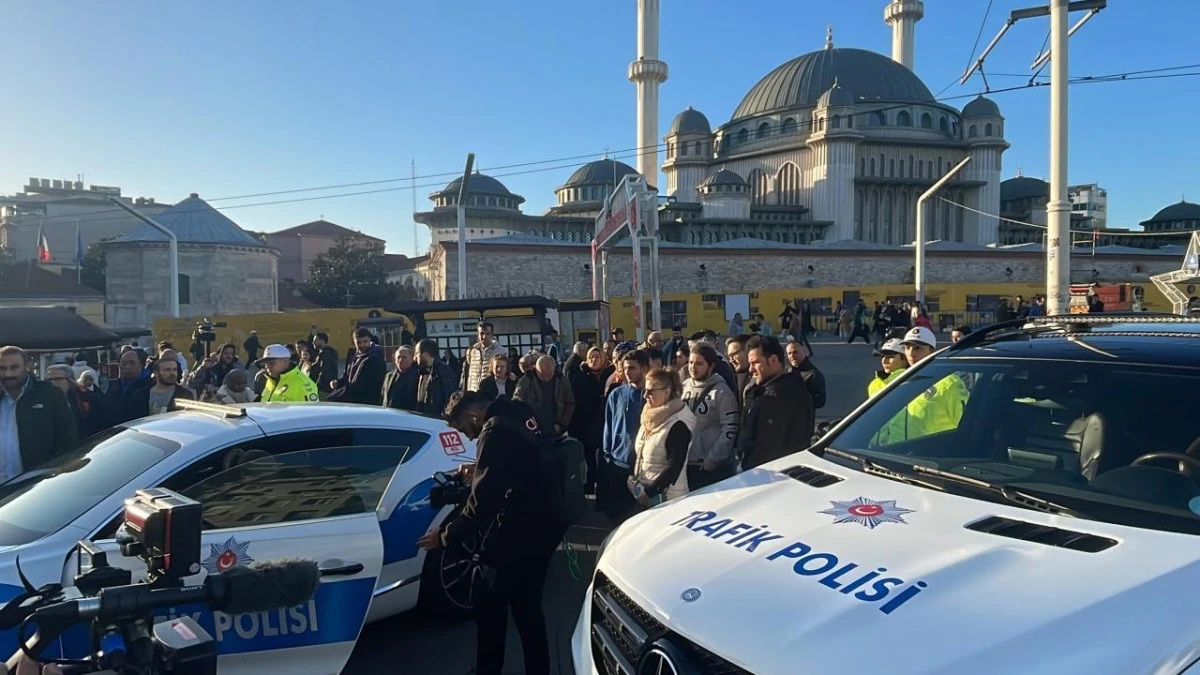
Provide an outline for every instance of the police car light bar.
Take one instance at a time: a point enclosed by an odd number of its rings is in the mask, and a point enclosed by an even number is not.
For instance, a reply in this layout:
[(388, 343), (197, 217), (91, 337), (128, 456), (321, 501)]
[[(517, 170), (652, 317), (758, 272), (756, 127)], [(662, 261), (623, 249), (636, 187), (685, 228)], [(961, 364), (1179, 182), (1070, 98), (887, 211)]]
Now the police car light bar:
[(230, 419), (247, 417), (247, 412), (244, 407), (196, 401), (184, 399), (177, 399), (174, 403), (175, 409), (214, 415), (223, 418)]

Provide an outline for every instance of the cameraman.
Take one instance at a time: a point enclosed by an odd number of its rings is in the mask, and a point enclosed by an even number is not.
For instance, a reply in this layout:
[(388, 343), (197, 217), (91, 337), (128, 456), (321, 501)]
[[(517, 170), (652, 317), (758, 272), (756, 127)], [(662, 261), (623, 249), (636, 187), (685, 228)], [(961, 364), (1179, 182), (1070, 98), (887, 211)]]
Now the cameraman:
[(463, 477), (471, 483), (471, 495), (459, 514), (441, 530), (435, 527), (417, 541), (424, 550), (460, 546), (480, 535), (480, 585), (475, 596), (475, 619), (477, 626), (476, 674), (499, 675), (503, 667), (509, 608), (521, 639), (526, 672), (530, 675), (549, 675), (550, 669), (548, 638), (541, 597), (550, 560), (564, 532), (549, 521), (540, 504), (538, 479), (540, 443), (537, 434), (539, 427), (533, 410), (526, 403), (501, 399), (493, 401), (477, 392), (455, 391), (445, 409), (445, 417), (452, 426), (476, 442), (478, 464), (463, 467)]

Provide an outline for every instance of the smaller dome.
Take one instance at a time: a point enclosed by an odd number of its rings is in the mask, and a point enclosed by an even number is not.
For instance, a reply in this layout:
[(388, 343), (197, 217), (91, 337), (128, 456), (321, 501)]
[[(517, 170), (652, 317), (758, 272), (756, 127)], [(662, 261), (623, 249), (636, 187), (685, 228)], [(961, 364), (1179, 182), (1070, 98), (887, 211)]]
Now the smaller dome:
[(995, 117), (1000, 117), (1000, 112), (998, 105), (992, 100), (982, 96), (978, 96), (967, 104), (962, 111), (962, 118)]
[(699, 186), (703, 187), (721, 185), (725, 185), (748, 186), (746, 182), (741, 176), (734, 172), (729, 170), (722, 170), (705, 179)]
[(1181, 221), (1200, 220), (1200, 204), (1193, 203), (1182, 200), (1179, 203), (1173, 204), (1162, 209), (1153, 216), (1148, 222)]
[(1002, 202), (1012, 201), (1033, 198), (1048, 198), (1050, 193), (1050, 186), (1045, 180), (1024, 176), (1017, 176), (1000, 182), (1000, 198)]
[(668, 135), (680, 133), (698, 133), (711, 134), (711, 126), (706, 116), (702, 113), (689, 106), (688, 109), (678, 114), (672, 122), (669, 128)]
[(850, 106), (855, 104), (852, 95), (835, 80), (832, 87), (823, 93), (819, 98), (817, 102), (817, 107), (821, 108), (835, 106)]
[[(497, 179), (477, 172), (471, 175), (468, 184), (468, 193), (504, 196), (509, 196), (513, 194)], [(451, 181), (441, 192), (458, 194), (463, 179), (459, 177)]]
[(638, 174), (637, 170), (621, 162), (610, 159), (602, 159), (585, 164), (575, 171), (561, 187), (572, 187), (598, 185), (605, 185), (616, 186), (624, 176), (631, 174)]

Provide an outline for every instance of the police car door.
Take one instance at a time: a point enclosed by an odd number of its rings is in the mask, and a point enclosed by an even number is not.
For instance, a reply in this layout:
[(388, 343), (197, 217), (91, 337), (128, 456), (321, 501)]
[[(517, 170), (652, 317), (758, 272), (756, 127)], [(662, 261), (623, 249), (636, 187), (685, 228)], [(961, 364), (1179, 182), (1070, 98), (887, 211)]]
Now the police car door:
[[(192, 607), (162, 613), (162, 617), (190, 613), (217, 641), (219, 672), (251, 675), (263, 672), (324, 675), (340, 672), (349, 658), (368, 611), (382, 566), (383, 546), (376, 509), (386, 489), (404, 448), (358, 446), (308, 449), (248, 460), (179, 492), (203, 504), (205, 527), (201, 541), (201, 566), (215, 574), (238, 565), (283, 558), (316, 560), (322, 569), (322, 580), (315, 598), (302, 606), (233, 616)], [(109, 564), (144, 573), (139, 560), (121, 557), (114, 542), (96, 542), (109, 553)]]

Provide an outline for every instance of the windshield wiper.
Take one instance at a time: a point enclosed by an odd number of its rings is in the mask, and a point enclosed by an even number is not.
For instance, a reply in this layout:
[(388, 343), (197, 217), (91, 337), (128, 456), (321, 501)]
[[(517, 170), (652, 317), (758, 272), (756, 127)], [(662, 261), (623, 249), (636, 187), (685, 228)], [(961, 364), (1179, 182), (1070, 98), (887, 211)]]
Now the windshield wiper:
[(936, 476), (945, 480), (974, 487), (997, 494), (1007, 501), (1016, 505), (1043, 512), (1074, 517), (1086, 517), (1078, 510), (1052, 502), (1041, 497), (1007, 486), (1000, 486), (983, 480), (972, 478), (955, 473), (914, 464), (911, 468), (914, 472)]
[(877, 461), (864, 456), (830, 447), (825, 447), (824, 452), (843, 459), (857, 463), (863, 472), (896, 481), (936, 490), (943, 491), (942, 486), (935, 483), (923, 480), (916, 476), (898, 471), (883, 465)]

